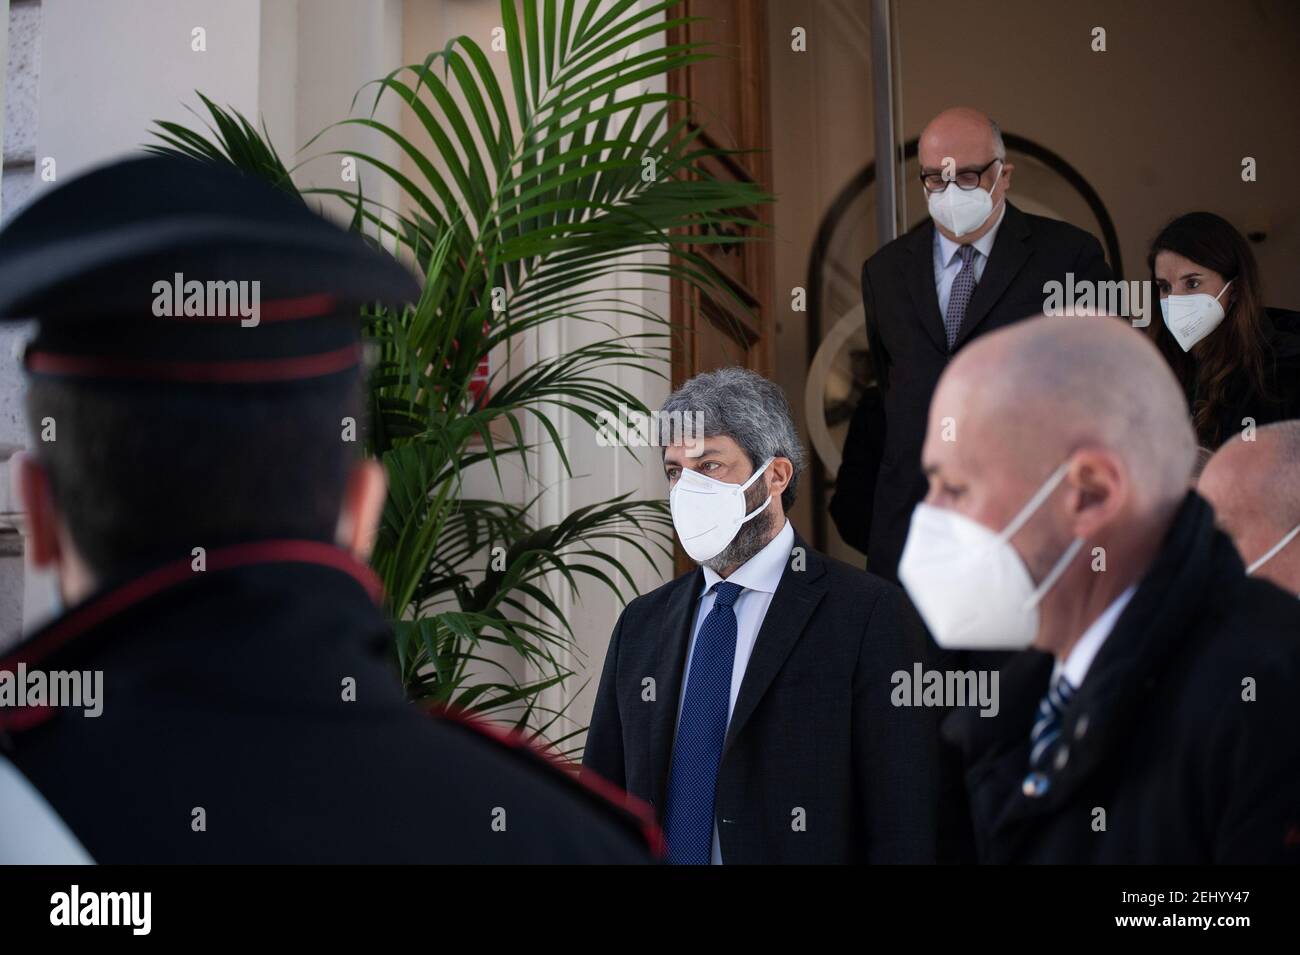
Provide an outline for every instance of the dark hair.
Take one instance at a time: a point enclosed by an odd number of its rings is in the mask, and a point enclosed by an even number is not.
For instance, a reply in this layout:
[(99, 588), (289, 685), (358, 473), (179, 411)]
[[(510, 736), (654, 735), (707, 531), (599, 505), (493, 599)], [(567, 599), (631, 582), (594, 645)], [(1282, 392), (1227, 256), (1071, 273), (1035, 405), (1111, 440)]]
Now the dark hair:
[(1255, 258), (1246, 239), (1226, 220), (1209, 212), (1193, 212), (1175, 218), (1164, 227), (1153, 242), (1147, 260), (1154, 284), (1156, 257), (1161, 250), (1175, 253), (1234, 282), (1223, 305), (1226, 318), (1221, 328), (1193, 347), (1193, 353), (1184, 353), (1161, 322), (1152, 322), (1147, 329), (1192, 399), (1193, 422), (1201, 445), (1217, 447), (1224, 435), (1218, 434), (1218, 423), (1224, 410), (1234, 403), (1253, 398), (1270, 399), (1271, 353), (1267, 339), (1267, 323)]
[[(253, 539), (279, 537), (333, 541), (349, 467), (364, 436), (358, 432), (356, 443), (344, 440), (344, 416), (360, 422), (358, 375), (347, 373), (306, 385), (213, 390), (199, 386), (169, 390), (125, 384), (91, 384), (37, 376), (30, 381), (27, 402), (36, 455), (49, 473), (54, 501), (78, 550), (91, 569), (103, 579), (126, 576), (162, 560), (189, 555), (194, 546), (208, 548)], [(46, 423), (52, 423), (55, 440), (41, 440)]]

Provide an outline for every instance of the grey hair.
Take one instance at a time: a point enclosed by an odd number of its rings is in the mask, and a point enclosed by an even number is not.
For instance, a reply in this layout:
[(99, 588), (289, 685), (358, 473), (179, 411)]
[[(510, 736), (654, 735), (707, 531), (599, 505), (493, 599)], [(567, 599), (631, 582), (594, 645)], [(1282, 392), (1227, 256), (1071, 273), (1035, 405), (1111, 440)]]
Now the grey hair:
[(990, 118), (989, 123), (991, 130), (991, 135), (995, 159), (1005, 161), (1006, 157), (1006, 151), (1000, 127), (996, 121)]
[[(771, 457), (786, 457), (793, 466), (792, 478), (780, 497), (786, 511), (794, 504), (798, 479), (805, 466), (805, 456), (794, 423), (790, 406), (781, 388), (773, 382), (748, 369), (731, 366), (700, 374), (686, 382), (669, 396), (660, 412), (669, 420), (702, 420), (703, 434), (693, 435), (694, 439), (721, 436), (733, 438), (746, 454), (755, 469)], [(690, 419), (690, 414), (700, 414), (702, 418)]]

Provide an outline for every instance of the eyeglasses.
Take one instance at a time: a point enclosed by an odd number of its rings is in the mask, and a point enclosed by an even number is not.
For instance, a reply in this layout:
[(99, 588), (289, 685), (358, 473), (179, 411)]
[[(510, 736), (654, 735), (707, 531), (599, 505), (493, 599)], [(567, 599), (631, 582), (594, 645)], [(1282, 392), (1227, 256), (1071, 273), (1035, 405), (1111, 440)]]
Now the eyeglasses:
[(956, 172), (952, 179), (948, 180), (942, 172), (928, 172), (922, 171), (919, 176), (925, 190), (930, 193), (942, 192), (952, 180), (963, 191), (969, 191), (979, 187), (984, 173), (996, 163), (1004, 161), (996, 157), (980, 169), (967, 169)]

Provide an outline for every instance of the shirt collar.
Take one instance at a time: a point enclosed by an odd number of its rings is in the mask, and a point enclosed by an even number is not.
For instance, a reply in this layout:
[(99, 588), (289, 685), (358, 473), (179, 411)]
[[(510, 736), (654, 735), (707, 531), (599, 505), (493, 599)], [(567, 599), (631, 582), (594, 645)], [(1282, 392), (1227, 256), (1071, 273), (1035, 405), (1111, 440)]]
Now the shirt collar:
[[(1005, 198), (996, 221), (992, 228), (972, 245), (976, 250), (987, 259), (990, 255), (999, 229), (1005, 215), (1006, 203)], [(935, 235), (938, 241), (941, 266), (946, 268), (958, 253), (962, 243), (951, 240), (936, 228)]]
[[(794, 544), (794, 533), (792, 525), (787, 518), (781, 530), (765, 547), (734, 571), (726, 580), (747, 589), (775, 594)], [(702, 593), (706, 593), (718, 582), (724, 579), (713, 568), (703, 567), (705, 583)]]
[(1075, 691), (1080, 687), (1097, 654), (1112, 630), (1118, 618), (1138, 588), (1135, 584), (1130, 586), (1113, 601), (1090, 625), (1076, 643), (1063, 663), (1058, 661), (1054, 670), (1053, 678), (1062, 673)]

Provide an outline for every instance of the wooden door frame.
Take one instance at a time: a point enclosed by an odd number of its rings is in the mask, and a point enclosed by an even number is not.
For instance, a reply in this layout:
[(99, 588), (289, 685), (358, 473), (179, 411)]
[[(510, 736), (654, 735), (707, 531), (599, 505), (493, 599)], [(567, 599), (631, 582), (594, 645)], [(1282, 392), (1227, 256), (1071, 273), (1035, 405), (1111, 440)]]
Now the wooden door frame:
[[(767, 107), (768, 82), (766, 4), (740, 1), (736, 7), (747, 15), (740, 19), (742, 41), (735, 55), (740, 59), (742, 74), (758, 77), (755, 83), (740, 83), (741, 115), (745, 125), (738, 133), (738, 140), (752, 145), (744, 163), (732, 156), (720, 157), (718, 170), (739, 178), (751, 179), (770, 190), (771, 178)], [(769, 242), (754, 243), (745, 278), (749, 289), (737, 289), (743, 299), (751, 300), (758, 320), (738, 314), (733, 316), (751, 340), (749, 368), (771, 378), (775, 326), (772, 296), (773, 251)], [(708, 320), (705, 311), (720, 309), (715, 303), (703, 301), (698, 289), (683, 290), (682, 283), (674, 277), (670, 282), (672, 335), (671, 344), (671, 384), (674, 389), (701, 370), (697, 365), (699, 321)], [(668, 74), (668, 92), (686, 99), (670, 102), (668, 110), (669, 123), (676, 123), (686, 116), (689, 103), (693, 100), (692, 75), (689, 67)], [(771, 204), (761, 204), (752, 212), (764, 233), (770, 234), (772, 218)], [(692, 130), (698, 130), (702, 145), (717, 148), (720, 144), (707, 128), (691, 123)], [(686, 27), (678, 26), (669, 29), (667, 43), (676, 44), (687, 41)], [(676, 15), (691, 16), (692, 0), (684, 0)], [(729, 51), (715, 51), (715, 55), (727, 56)]]
[[(684, 289), (681, 280), (670, 278), (671, 387), (675, 389), (703, 370), (698, 364), (700, 322), (733, 322), (737, 333), (747, 336), (747, 367), (771, 379), (773, 371), (773, 344), (775, 325), (772, 292), (774, 253), (769, 240), (738, 247), (747, 251), (744, 275), (748, 289), (735, 289), (754, 311), (752, 316), (728, 309), (705, 299), (697, 289)], [(741, 40), (737, 51), (713, 51), (718, 56), (736, 55), (740, 61), (742, 78), (740, 90), (742, 128), (737, 131), (737, 140), (754, 150), (742, 157), (720, 156), (715, 167), (721, 175), (754, 181), (771, 191), (770, 141), (769, 137), (766, 3), (737, 0)], [(668, 122), (673, 125), (688, 115), (688, 108), (694, 100), (690, 67), (668, 74), (667, 91), (684, 99), (668, 103)], [(770, 236), (772, 225), (772, 206), (764, 202), (750, 212), (763, 234)], [(695, 565), (674, 538), (674, 571), (677, 576), (694, 570)], [(706, 128), (691, 122), (691, 131), (698, 131), (701, 145), (718, 149), (721, 144)], [(688, 32), (686, 26), (673, 26), (667, 33), (668, 44), (686, 43)], [(691, 17), (692, 0), (684, 0), (674, 16)]]

